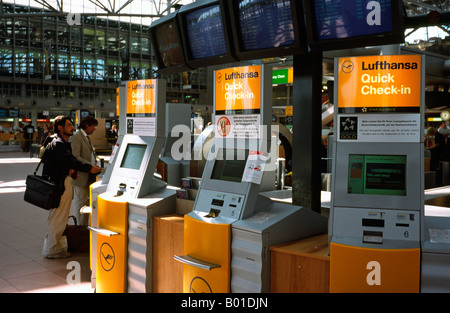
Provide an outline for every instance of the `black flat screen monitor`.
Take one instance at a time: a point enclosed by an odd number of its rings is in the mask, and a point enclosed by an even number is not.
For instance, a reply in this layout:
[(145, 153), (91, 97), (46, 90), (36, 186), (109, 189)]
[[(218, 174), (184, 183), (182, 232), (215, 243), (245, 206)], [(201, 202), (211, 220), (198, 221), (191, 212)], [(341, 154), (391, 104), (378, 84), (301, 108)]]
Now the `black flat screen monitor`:
[(241, 60), (257, 59), (270, 57), (285, 56), (303, 53), (307, 52), (307, 41), (303, 15), (303, 9), (301, 1), (289, 0), (226, 0), (229, 7), (233, 36), (235, 43), (236, 55)]
[(223, 155), (219, 154), (215, 161), (214, 166), (212, 172), (211, 179), (221, 180), (225, 181), (236, 182), (241, 182), (245, 168), (248, 156), (248, 150), (242, 150), (234, 149), (234, 151), (225, 149), (219, 151), (223, 151)]
[(10, 109), (9, 108), (8, 113), (9, 118), (18, 118), (19, 116), (19, 109)]
[(121, 163), (120, 167), (129, 169), (138, 170), (140, 169), (142, 161), (146, 151), (147, 145), (137, 144), (128, 144)]
[(402, 0), (356, 0), (352, 1), (346, 0), (304, 0), (307, 25), (311, 26), (307, 28), (309, 44), (313, 50), (332, 50), (400, 43), (404, 42), (404, 19), (403, 4)]
[(8, 110), (4, 109), (0, 109), (0, 118), (7, 118), (8, 116)]
[(347, 190), (349, 194), (391, 195), (406, 196), (406, 155), (373, 155), (349, 154), (349, 161), (348, 186)]
[(200, 0), (182, 7), (177, 14), (179, 19), (182, 40), (186, 58), (186, 62), (189, 67), (194, 68), (212, 65), (227, 63), (236, 61), (236, 58), (232, 55), (231, 31), (229, 26), (225, 7), (221, 1), (213, 0)]
[(167, 74), (185, 71), (189, 71), (190, 70), (185, 63), (185, 58), (183, 52), (182, 43), (180, 37), (180, 33), (177, 16), (176, 16), (177, 12), (173, 12), (164, 17), (157, 20), (158, 21), (153, 22), (150, 28), (151, 37), (154, 48), (158, 66), (158, 72), (162, 74)]

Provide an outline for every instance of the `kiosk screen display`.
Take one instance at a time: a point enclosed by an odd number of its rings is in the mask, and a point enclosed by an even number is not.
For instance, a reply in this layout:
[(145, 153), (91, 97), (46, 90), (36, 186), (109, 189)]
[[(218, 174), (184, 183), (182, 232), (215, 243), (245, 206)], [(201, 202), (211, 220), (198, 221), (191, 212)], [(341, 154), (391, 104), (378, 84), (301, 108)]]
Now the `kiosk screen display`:
[(216, 159), (212, 172), (211, 179), (221, 180), (233, 182), (241, 182), (245, 167), (248, 155), (248, 150), (234, 150), (234, 153), (229, 153), (225, 150), (221, 150), (218, 155), (223, 151), (223, 159)]
[(295, 44), (293, 23), (291, 13), (290, 0), (273, 1), (261, 0), (239, 0), (239, 18), (240, 28), (243, 44), (245, 50), (252, 50), (288, 46)]
[(137, 144), (128, 144), (120, 167), (130, 169), (139, 170), (146, 150), (147, 145)]
[(225, 40), (224, 26), (222, 22), (221, 8), (218, 4), (216, 5), (210, 6), (190, 12), (186, 14), (186, 25), (192, 57), (194, 59), (208, 58), (210, 57), (223, 55), (227, 53), (227, 48)]
[(406, 196), (406, 155), (368, 155), (350, 154), (349, 159), (348, 188), (348, 193), (355, 194), (392, 195)]

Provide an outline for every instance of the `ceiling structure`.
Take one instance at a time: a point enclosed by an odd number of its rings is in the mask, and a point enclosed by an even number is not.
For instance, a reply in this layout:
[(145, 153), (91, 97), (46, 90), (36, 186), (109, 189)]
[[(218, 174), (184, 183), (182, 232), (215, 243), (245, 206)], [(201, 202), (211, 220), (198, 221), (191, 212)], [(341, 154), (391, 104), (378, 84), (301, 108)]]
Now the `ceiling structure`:
[[(79, 13), (83, 15), (108, 16), (135, 17), (143, 17), (150, 18), (151, 20), (159, 18), (181, 6), (195, 1), (192, 0), (80, 0), (0, 0), (0, 17), (7, 16), (12, 17), (29, 15), (29, 13), (3, 13), (1, 7), (3, 3), (14, 3), (22, 5), (43, 8), (50, 11), (50, 13), (33, 13), (33, 16), (42, 15), (60, 15), (69, 13)], [(408, 17), (427, 15), (431, 12), (435, 11), (441, 14), (450, 14), (450, 0), (403, 0), (404, 6), (407, 13)], [(449, 30), (450, 25), (446, 24), (446, 30)]]

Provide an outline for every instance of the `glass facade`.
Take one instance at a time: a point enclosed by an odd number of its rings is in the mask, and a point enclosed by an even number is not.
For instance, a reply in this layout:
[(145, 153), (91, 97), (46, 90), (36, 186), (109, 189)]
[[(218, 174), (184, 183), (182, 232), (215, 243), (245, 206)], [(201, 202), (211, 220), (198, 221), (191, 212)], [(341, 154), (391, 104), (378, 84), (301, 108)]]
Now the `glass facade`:
[[(122, 81), (155, 78), (157, 67), (150, 41), (149, 25), (131, 23), (131, 19), (100, 17), (80, 15), (80, 25), (68, 23), (67, 15), (56, 15), (48, 10), (3, 2), (1, 8), (3, 14), (16, 14), (12, 17), (3, 17), (0, 21), (0, 93), (4, 98), (22, 98), (10, 101), (6, 104), (13, 106), (18, 102), (33, 103), (36, 99), (38, 105), (44, 103), (38, 99), (55, 99), (52, 103), (63, 104), (67, 100), (77, 100), (71, 102), (73, 109), (84, 100), (103, 102), (102, 106), (109, 105), (115, 109), (116, 89)], [(199, 103), (200, 93), (206, 93), (206, 70), (196, 70), (191, 73), (181, 73), (162, 77), (167, 80), (167, 87), (170, 92), (167, 101), (195, 104)], [(189, 76), (189, 80), (184, 80), (182, 76)], [(23, 12), (27, 16), (17, 16)], [(41, 13), (33, 17), (32, 13)]]

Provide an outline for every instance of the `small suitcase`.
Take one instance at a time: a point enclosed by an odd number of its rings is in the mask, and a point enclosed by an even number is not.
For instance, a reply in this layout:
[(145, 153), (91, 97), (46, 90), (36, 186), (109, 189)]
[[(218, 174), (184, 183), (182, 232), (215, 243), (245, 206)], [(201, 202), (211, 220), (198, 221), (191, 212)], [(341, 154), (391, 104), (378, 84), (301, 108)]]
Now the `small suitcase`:
[(69, 252), (89, 252), (90, 244), (90, 233), (87, 226), (81, 225), (77, 225), (77, 221), (76, 217), (71, 215), (68, 219), (72, 218), (75, 225), (67, 225), (65, 230), (63, 234), (67, 237), (68, 249)]

